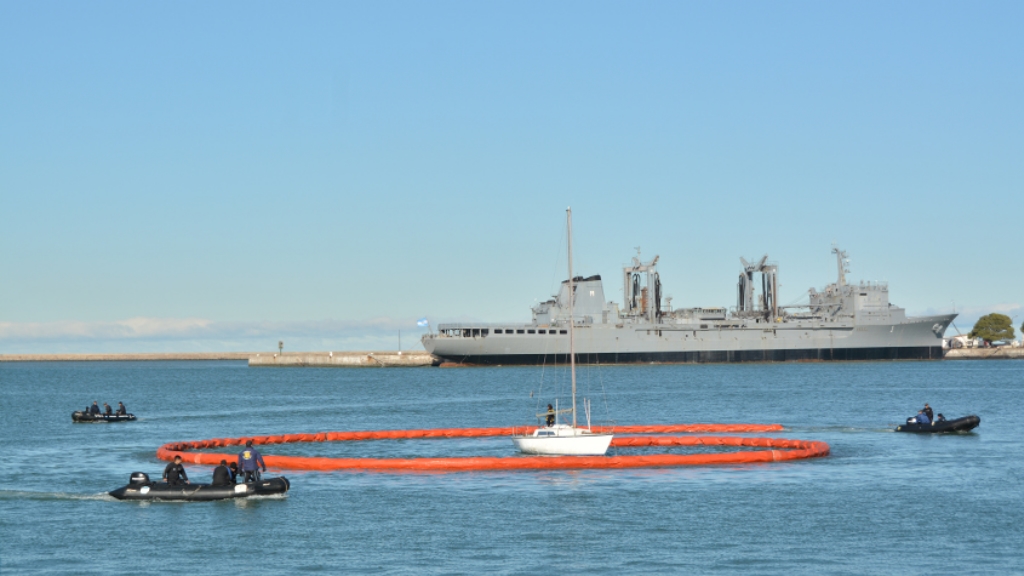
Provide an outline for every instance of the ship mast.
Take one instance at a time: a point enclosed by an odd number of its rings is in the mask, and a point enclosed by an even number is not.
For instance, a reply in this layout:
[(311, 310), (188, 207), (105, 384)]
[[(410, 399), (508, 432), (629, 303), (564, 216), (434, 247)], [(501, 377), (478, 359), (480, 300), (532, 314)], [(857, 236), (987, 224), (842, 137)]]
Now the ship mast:
[(571, 207), (567, 208), (568, 248), (568, 264), (569, 282), (568, 286), (569, 298), (569, 321), (570, 357), (572, 392), (572, 427), (575, 429), (577, 425), (576, 392), (575, 356), (574, 341), (574, 284), (572, 263), (573, 259), (572, 246), (572, 230)]
[(846, 286), (846, 280), (845, 273), (849, 273), (848, 265), (849, 261), (847, 259), (847, 252), (839, 249), (837, 245), (833, 243), (832, 252), (837, 258), (838, 278), (837, 283), (839, 287)]

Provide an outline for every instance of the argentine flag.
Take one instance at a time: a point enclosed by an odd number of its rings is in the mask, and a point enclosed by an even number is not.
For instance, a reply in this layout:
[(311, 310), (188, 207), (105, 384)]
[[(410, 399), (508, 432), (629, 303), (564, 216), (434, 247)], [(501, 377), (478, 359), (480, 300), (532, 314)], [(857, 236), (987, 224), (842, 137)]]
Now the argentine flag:
[(427, 327), (429, 326), (429, 322), (426, 318), (422, 318), (417, 321), (417, 326), (422, 327)]

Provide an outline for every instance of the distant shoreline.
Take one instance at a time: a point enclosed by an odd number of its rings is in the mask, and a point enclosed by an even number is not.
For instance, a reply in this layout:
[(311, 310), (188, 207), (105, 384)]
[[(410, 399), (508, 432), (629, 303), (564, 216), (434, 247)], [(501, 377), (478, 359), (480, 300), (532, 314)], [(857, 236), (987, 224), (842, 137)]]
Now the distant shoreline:
[[(277, 353), (272, 352), (203, 352), (181, 353), (90, 353), (68, 354), (0, 354), (0, 363), (9, 362), (135, 361), (246, 361), (251, 366), (437, 366), (441, 361), (424, 351), (383, 351), (293, 352)], [(998, 347), (945, 350), (944, 360), (1024, 359), (1024, 348)]]
[(269, 366), (320, 367), (335, 366), (341, 367), (424, 366), (433, 366), (441, 363), (426, 351), (358, 351), (320, 352), (291, 352), (279, 353), (265, 352), (205, 352), (183, 353), (91, 353), (69, 354), (0, 354), (0, 363), (10, 362), (142, 361), (246, 361), (249, 366)]

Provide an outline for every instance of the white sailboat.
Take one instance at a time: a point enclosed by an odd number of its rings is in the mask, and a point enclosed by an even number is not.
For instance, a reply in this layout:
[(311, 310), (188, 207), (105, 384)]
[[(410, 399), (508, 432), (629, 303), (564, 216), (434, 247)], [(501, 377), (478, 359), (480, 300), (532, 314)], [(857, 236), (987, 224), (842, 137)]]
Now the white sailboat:
[[(513, 436), (513, 442), (519, 451), (526, 454), (561, 456), (571, 455), (576, 456), (605, 455), (613, 437), (612, 433), (593, 432), (590, 426), (590, 411), (586, 409), (587, 419), (586, 427), (578, 427), (577, 418), (575, 353), (573, 303), (575, 298), (572, 262), (572, 229), (571, 208), (567, 208), (568, 236), (568, 271), (569, 317), (570, 365), (572, 389), (572, 410), (554, 410), (537, 416), (554, 416), (554, 423), (549, 425), (537, 428), (532, 434)], [(571, 425), (558, 423), (558, 414), (571, 411)]]

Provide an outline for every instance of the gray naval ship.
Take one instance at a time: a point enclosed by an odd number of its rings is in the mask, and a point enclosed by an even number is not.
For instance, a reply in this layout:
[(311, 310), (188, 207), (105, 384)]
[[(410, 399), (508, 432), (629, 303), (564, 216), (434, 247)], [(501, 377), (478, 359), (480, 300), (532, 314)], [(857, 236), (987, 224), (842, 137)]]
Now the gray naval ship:
[[(574, 277), (575, 298), (571, 320), (575, 327), (577, 361), (585, 363), (682, 363), (772, 361), (941, 359), (941, 338), (956, 314), (907, 317), (904, 309), (890, 303), (887, 283), (871, 282), (847, 283), (848, 261), (846, 252), (833, 247), (838, 273), (837, 281), (819, 291), (811, 287), (807, 304), (784, 306), (778, 305), (778, 266), (764, 257), (753, 263), (740, 258), (743, 268), (739, 276), (736, 308), (671, 308), (671, 298), (663, 298), (661, 283), (656, 268), (658, 256), (645, 263), (635, 256), (621, 274), (625, 298), (623, 306), (605, 300), (601, 276)], [(564, 280), (557, 295), (533, 307), (531, 323), (476, 323), (442, 324), (421, 338), (426, 350), (446, 362), (481, 365), (546, 364), (568, 363), (569, 282)]]

